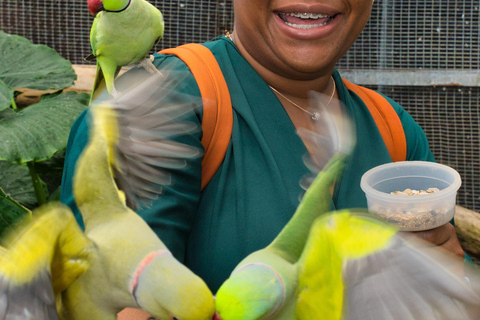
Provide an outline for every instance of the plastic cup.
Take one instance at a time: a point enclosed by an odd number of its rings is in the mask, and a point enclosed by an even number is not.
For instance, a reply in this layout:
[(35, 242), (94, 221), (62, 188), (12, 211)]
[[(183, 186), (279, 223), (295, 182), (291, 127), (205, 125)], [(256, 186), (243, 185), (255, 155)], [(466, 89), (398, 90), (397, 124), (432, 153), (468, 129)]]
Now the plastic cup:
[[(461, 177), (457, 171), (443, 164), (423, 161), (403, 161), (380, 165), (366, 172), (361, 179), (361, 188), (365, 192), (369, 211), (377, 215), (382, 219), (404, 231), (416, 231), (432, 229), (445, 224), (453, 218), (455, 212), (456, 196), (458, 190), (461, 185)], [(409, 189), (420, 191), (430, 188), (439, 188), (438, 192), (416, 195), (391, 194), (394, 192)]]

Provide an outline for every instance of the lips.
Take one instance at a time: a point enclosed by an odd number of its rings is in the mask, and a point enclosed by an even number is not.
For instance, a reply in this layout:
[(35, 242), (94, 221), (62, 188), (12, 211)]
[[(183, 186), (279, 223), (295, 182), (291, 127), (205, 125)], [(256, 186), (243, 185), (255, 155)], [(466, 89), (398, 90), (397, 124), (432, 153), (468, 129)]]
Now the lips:
[(335, 15), (331, 16), (326, 14), (317, 13), (287, 12), (275, 12), (285, 24), (291, 27), (299, 29), (311, 29), (327, 25), (331, 21), (335, 18)]

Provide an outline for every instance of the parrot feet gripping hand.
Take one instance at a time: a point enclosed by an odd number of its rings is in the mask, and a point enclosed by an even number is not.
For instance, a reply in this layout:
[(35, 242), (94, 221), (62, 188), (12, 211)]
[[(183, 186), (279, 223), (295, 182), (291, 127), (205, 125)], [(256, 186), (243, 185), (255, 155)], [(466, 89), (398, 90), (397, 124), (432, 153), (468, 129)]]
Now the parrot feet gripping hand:
[(79, 228), (70, 210), (59, 203), (42, 207), (12, 241), (8, 241), (0, 255), (0, 319), (27, 319), (116, 320), (118, 312), (126, 308), (141, 308), (157, 319), (210, 320), (214, 313), (214, 297), (202, 280), (174, 258), (162, 242), (141, 217), (126, 205), (127, 200), (134, 207), (159, 196), (163, 186), (171, 181), (171, 170), (187, 165), (188, 159), (202, 155), (199, 150), (175, 141), (176, 137), (188, 135), (197, 127), (183, 118), (197, 115), (194, 110), (198, 98), (185, 97), (177, 90), (183, 75), (166, 72), (162, 75), (156, 74), (145, 79), (146, 71), (137, 79), (134, 75), (126, 81), (131, 85), (117, 97), (99, 101), (90, 107), (92, 121), (90, 139), (77, 164), (73, 187), (75, 198), (85, 224), (85, 232)]

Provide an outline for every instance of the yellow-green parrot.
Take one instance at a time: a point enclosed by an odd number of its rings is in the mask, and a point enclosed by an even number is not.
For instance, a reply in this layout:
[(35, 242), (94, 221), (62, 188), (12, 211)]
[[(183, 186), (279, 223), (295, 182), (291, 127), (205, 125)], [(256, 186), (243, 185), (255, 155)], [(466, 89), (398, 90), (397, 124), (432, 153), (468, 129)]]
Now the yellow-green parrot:
[[(322, 115), (315, 125), (312, 131), (300, 128), (299, 133), (308, 149), (311, 156), (306, 158), (306, 164), (313, 171), (323, 168), (306, 192), (299, 206), (291, 219), (270, 245), (263, 249), (249, 255), (234, 269), (231, 275), (219, 289), (216, 295), (216, 309), (219, 317), (224, 320), (251, 319), (294, 319), (295, 305), (295, 297), (298, 281), (297, 263), (303, 251), (311, 226), (317, 217), (331, 210), (331, 188), (336, 178), (342, 173), (345, 162), (355, 143), (355, 138), (353, 124), (348, 117), (343, 117), (324, 108), (319, 110), (311, 110)], [(312, 100), (321, 101), (321, 96), (314, 94)], [(318, 102), (318, 107), (323, 106)]]
[(164, 20), (161, 12), (146, 0), (87, 0), (89, 10), (95, 17), (91, 28), (90, 39), (92, 54), (85, 60), (92, 60), (96, 58), (97, 68), (92, 95), (94, 100), (101, 90), (99, 88), (104, 79), (108, 93), (115, 95), (116, 91), (114, 81), (121, 67), (139, 63), (150, 72), (157, 72), (148, 53), (162, 38), (164, 31)]
[(46, 205), (34, 211), (32, 218), (28, 217), (23, 220), (17, 230), (2, 240), (0, 251), (0, 319), (25, 320), (44, 320), (58, 319), (56, 301), (65, 289), (88, 269), (90, 257), (90, 251), (94, 250), (94, 246), (85, 236), (81, 230), (68, 207), (56, 203)]
[[(246, 257), (235, 269), (216, 294), (217, 317), (223, 320), (248, 320), (269, 319), (282, 320), (341, 319), (346, 320), (359, 319), (480, 319), (480, 291), (470, 286), (463, 276), (463, 262), (419, 240), (400, 233), (392, 227), (372, 217), (364, 210), (348, 210), (331, 212), (331, 187), (337, 177), (341, 175), (350, 148), (339, 149), (334, 146), (343, 141), (354, 141), (353, 130), (348, 119), (335, 117), (324, 110), (316, 133), (304, 130), (300, 132), (316, 164), (323, 168), (309, 187), (293, 217), (269, 246)], [(479, 283), (479, 273), (473, 270), (469, 275), (473, 283)]]
[[(125, 204), (125, 196), (132, 196), (137, 204), (141, 198), (151, 198), (159, 193), (156, 186), (168, 180), (168, 169), (185, 165), (184, 159), (201, 155), (199, 150), (171, 141), (175, 136), (188, 134), (193, 125), (174, 120), (190, 109), (191, 105), (178, 105), (176, 99), (165, 101), (164, 96), (174, 90), (179, 81), (175, 76), (168, 77), (158, 74), (135, 86), (117, 97), (90, 107), (92, 119), (90, 141), (78, 161), (73, 184), (75, 198), (85, 224), (85, 233), (79, 228), (70, 210), (65, 206), (55, 203), (36, 210), (31, 219), (6, 242), (0, 258), (0, 319), (32, 319), (115, 320), (118, 312), (127, 307), (143, 309), (157, 319), (210, 320), (214, 313), (214, 301), (212, 293), (201, 279), (176, 260), (143, 219)], [(114, 173), (118, 170), (125, 170), (122, 180), (135, 186), (134, 191), (125, 193), (118, 189)], [(130, 157), (136, 157), (133, 162), (138, 166), (122, 166)], [(150, 174), (161, 177), (147, 180)], [(145, 125), (149, 130), (139, 130)], [(149, 117), (157, 120), (148, 122)]]
[[(294, 216), (270, 245), (263, 249), (249, 255), (235, 268), (231, 275), (219, 289), (216, 295), (216, 309), (219, 317), (223, 320), (272, 319), (284, 319), (293, 320), (296, 307), (296, 292), (298, 284), (298, 262), (306, 242), (313, 221), (322, 213), (330, 211), (330, 187), (336, 176), (340, 173), (345, 161), (345, 155), (338, 153), (321, 173), (317, 177), (306, 193)], [(320, 319), (331, 319), (325, 316)]]
[(471, 320), (480, 318), (480, 309), (479, 272), (451, 253), (418, 239), (415, 235), (403, 233), (379, 220), (367, 212), (359, 210), (341, 210), (317, 218), (311, 230), (310, 235), (298, 264), (298, 283), (295, 295), (296, 303), (295, 315), (290, 319), (311, 319), (323, 314), (325, 319), (346, 319), (350, 320), (377, 319), (409, 320), (414, 319), (458, 319)]

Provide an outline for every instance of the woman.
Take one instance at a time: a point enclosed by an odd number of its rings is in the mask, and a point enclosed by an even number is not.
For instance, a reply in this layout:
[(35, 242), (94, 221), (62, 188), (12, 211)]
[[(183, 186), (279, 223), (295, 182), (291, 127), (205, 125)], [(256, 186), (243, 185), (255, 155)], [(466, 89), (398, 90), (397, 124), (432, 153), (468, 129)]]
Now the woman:
[[(239, 261), (248, 254), (267, 245), (278, 233), (290, 218), (299, 202), (298, 197), (302, 192), (298, 182), (308, 172), (301, 159), (307, 151), (302, 141), (295, 133), (297, 128), (310, 126), (313, 119), (308, 116), (309, 99), (308, 92), (315, 91), (325, 94), (324, 105), (330, 109), (340, 109), (342, 104), (356, 123), (357, 143), (342, 178), (337, 182), (332, 204), (336, 209), (366, 206), (366, 199), (360, 187), (360, 178), (368, 169), (392, 161), (376, 126), (364, 103), (353, 93), (347, 90), (334, 66), (350, 47), (367, 23), (372, 7), (372, 0), (234, 0), (235, 21), (232, 37), (221, 37), (205, 44), (214, 54), (222, 70), (230, 91), (234, 113), (233, 132), (224, 162), (205, 189), (200, 191), (201, 159), (193, 160), (181, 175), (176, 175), (173, 187), (165, 189), (164, 194), (150, 207), (138, 211), (175, 255), (204, 280), (214, 293)], [(77, 121), (72, 130), (67, 155), (61, 200), (75, 208), (71, 188), (71, 180), (76, 160), (88, 139), (88, 125), (84, 114)], [(389, 99), (401, 119), (407, 140), (407, 160), (435, 161), (423, 131), (399, 105)], [(464, 256), (451, 223), (438, 228), (416, 233), (421, 237), (458, 255)], [(155, 64), (160, 71), (166, 62), (173, 62), (177, 68), (185, 70), (186, 66), (174, 56), (156, 55)], [(195, 95), (200, 95), (192, 76), (184, 81), (185, 91)], [(188, 143), (200, 148), (201, 132)], [(200, 113), (195, 121), (202, 122)]]

